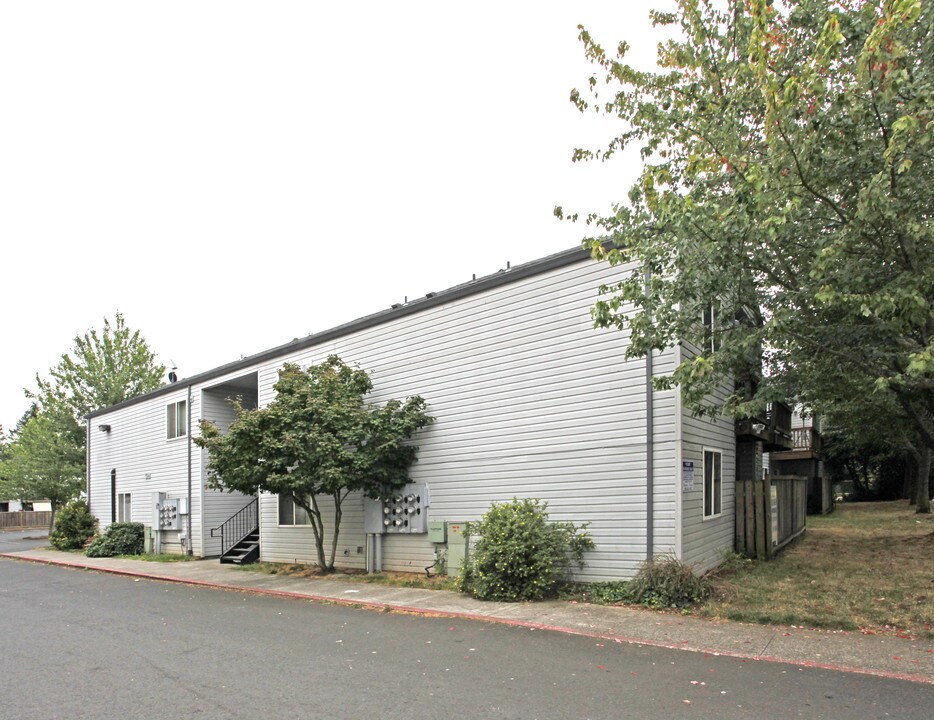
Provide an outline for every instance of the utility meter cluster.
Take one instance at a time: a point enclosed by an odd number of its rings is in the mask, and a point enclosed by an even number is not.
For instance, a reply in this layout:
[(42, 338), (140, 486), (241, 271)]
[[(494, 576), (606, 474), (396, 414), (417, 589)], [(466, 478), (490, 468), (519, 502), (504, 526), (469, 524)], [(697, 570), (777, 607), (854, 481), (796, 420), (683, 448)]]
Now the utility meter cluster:
[(429, 502), (428, 488), (427, 484), (408, 484), (394, 494), (385, 498), (365, 499), (365, 532), (370, 533), (386, 534), (415, 533), (426, 533)]
[(180, 524), (179, 499), (162, 499), (157, 503), (156, 510), (158, 518), (158, 530), (180, 530)]

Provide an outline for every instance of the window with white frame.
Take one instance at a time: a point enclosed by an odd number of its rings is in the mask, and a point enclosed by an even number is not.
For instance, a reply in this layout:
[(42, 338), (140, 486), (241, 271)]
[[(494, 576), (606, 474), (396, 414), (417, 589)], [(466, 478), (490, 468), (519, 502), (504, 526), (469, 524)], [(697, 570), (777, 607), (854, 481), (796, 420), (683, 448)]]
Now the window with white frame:
[(719, 516), (722, 512), (722, 453), (714, 450), (704, 450), (703, 470), (704, 474), (704, 518)]
[(131, 522), (131, 493), (118, 493), (117, 500), (117, 522)]
[(307, 511), (293, 500), (290, 496), (284, 495), (278, 495), (278, 524), (288, 526), (309, 525), (309, 520)]
[(166, 425), (167, 439), (172, 439), (185, 436), (187, 435), (187, 401), (183, 400), (167, 405), (166, 411)]
[(704, 342), (702, 350), (705, 352), (714, 352), (720, 349), (721, 343), (720, 331), (717, 324), (720, 320), (719, 315), (720, 311), (719, 304), (715, 302), (705, 306), (703, 312)]

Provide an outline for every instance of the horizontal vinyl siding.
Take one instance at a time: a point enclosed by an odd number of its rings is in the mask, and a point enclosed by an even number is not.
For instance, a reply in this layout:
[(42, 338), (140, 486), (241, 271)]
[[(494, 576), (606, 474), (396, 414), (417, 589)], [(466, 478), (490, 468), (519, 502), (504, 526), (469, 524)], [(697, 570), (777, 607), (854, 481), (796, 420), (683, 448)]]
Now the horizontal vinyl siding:
[[(733, 551), (735, 520), (734, 500), (735, 488), (735, 425), (732, 419), (720, 416), (714, 418), (693, 416), (687, 408), (682, 409), (682, 460), (694, 462), (694, 488), (692, 492), (682, 493), (682, 559), (701, 573), (721, 564), (725, 552)], [(722, 458), (722, 513), (717, 517), (705, 519), (703, 515), (704, 480), (703, 453), (704, 449), (720, 451)], [(689, 359), (694, 354), (689, 346), (685, 345), (681, 351), (684, 358)], [(722, 401), (726, 395), (726, 389), (715, 396), (715, 401)]]
[[(150, 402), (133, 405), (99, 416), (92, 421), (90, 440), (90, 491), (91, 511), (99, 519), (102, 531), (111, 523), (111, 469), (117, 470), (116, 493), (131, 493), (131, 521), (152, 525), (153, 512), (152, 493), (165, 492), (169, 498), (187, 498), (187, 466), (188, 438), (166, 439), (166, 405), (187, 399), (185, 387), (176, 393), (157, 398)], [(195, 491), (192, 498), (192, 532), (195, 549), (200, 545), (200, 529), (197, 520), (200, 516), (200, 496)], [(163, 552), (182, 552), (177, 531), (163, 533)], [(99, 424), (109, 424), (112, 432), (104, 433), (98, 430)], [(192, 407), (192, 417), (196, 417), (197, 407)]]
[[(230, 421), (219, 392), (205, 390), (257, 371), (260, 407), (272, 401), (278, 371), (286, 360), (308, 366), (334, 353), (368, 371), (374, 383), (373, 403), (420, 393), (437, 420), (418, 435), (419, 457), (411, 472), (412, 481), (430, 484), (432, 520), (478, 520), (491, 504), (521, 496), (548, 500), (551, 519), (587, 523), (597, 546), (579, 580), (595, 580), (631, 577), (646, 556), (646, 462), (645, 361), (625, 361), (628, 332), (593, 329), (589, 310), (600, 286), (621, 274), (605, 264), (581, 261), (405, 315), (192, 386), (192, 424), (196, 435), (198, 418)], [(101, 517), (109, 518), (109, 471), (118, 467), (120, 492), (131, 477), (139, 491), (163, 490), (178, 498), (186, 493), (186, 442), (165, 442), (165, 405), (176, 397), (173, 393), (97, 415), (92, 430), (92, 509)], [(676, 390), (654, 392), (654, 553), (677, 552), (679, 471), (678, 410)], [(316, 562), (311, 527), (279, 527), (276, 496), (260, 497), (262, 560), (289, 562)], [(194, 548), (210, 553), (214, 546), (200, 535), (236, 511), (231, 496), (200, 489), (204, 463), (199, 447), (192, 448)], [(383, 565), (386, 570), (421, 570), (434, 561), (434, 547), (424, 535), (384, 535)], [(336, 561), (341, 566), (365, 567), (362, 497), (346, 499)], [(677, 353), (669, 351), (654, 357), (656, 375), (670, 374)], [(327, 499), (322, 499), (329, 545), (332, 513)], [(115, 425), (111, 438), (95, 431), (103, 421)], [(153, 474), (150, 484), (142, 481), (145, 471)]]
[[(275, 562), (317, 564), (317, 557), (314, 536), (310, 525), (278, 526), (278, 499), (276, 495), (260, 494), (261, 560)], [(335, 561), (336, 565), (343, 567), (365, 569), (366, 537), (363, 531), (363, 501), (361, 495), (355, 494), (347, 497), (342, 504), (342, 518)], [(333, 501), (327, 497), (318, 499), (325, 526), (325, 550), (329, 555), (333, 536)], [(363, 548), (363, 553), (357, 553), (357, 547)]]
[[(587, 261), (503, 286), (312, 347), (259, 368), (260, 407), (274, 399), (272, 386), (283, 361), (312, 365), (333, 354), (368, 371), (374, 383), (373, 402), (421, 394), (436, 420), (417, 437), (420, 458), (411, 470), (412, 481), (430, 484), (432, 520), (478, 520), (492, 502), (532, 496), (547, 500), (552, 519), (588, 523), (597, 546), (580, 578), (590, 580), (629, 577), (646, 555), (645, 364), (640, 360), (625, 362), (626, 332), (593, 330), (589, 312), (599, 286), (617, 273), (608, 266)], [(655, 547), (658, 552), (673, 552), (676, 541), (676, 432), (674, 391), (655, 393)], [(278, 527), (276, 497), (262, 497), (261, 553), (265, 561), (314, 561), (311, 528)], [(384, 536), (383, 567), (388, 570), (420, 570), (434, 561), (434, 548), (425, 535)], [(365, 558), (354, 553), (363, 544), (361, 504), (354, 502), (352, 513), (345, 507), (337, 563), (361, 567)], [(674, 352), (657, 358), (656, 373), (671, 372)]]
[[(211, 528), (217, 528), (229, 518), (252, 501), (254, 497), (235, 492), (215, 491), (206, 487), (202, 488), (203, 517), (201, 556), (221, 555), (221, 539), (219, 533), (215, 538), (211, 538)], [(216, 425), (221, 432), (225, 433), (236, 417), (236, 412), (230, 400), (239, 393), (229, 393), (212, 390), (205, 390), (201, 393), (202, 403), (200, 418), (211, 422)], [(206, 478), (207, 452), (203, 452), (200, 459), (201, 477)], [(255, 400), (243, 397), (243, 404), (248, 407), (255, 404)]]

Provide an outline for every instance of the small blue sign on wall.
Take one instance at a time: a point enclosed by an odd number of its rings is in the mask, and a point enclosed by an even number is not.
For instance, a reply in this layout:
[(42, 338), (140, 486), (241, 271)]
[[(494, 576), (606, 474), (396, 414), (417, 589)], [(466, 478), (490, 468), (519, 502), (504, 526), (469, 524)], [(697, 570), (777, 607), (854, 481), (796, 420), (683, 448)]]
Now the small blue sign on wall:
[(690, 492), (694, 490), (694, 461), (682, 461), (682, 492)]

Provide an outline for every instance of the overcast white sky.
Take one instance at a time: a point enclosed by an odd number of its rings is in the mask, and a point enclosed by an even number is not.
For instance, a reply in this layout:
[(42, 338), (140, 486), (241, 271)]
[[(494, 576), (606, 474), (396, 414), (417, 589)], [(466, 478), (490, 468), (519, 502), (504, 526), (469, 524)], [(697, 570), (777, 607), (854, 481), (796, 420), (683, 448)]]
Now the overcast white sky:
[(575, 27), (581, 22), (609, 49), (625, 38), (633, 47), (631, 61), (651, 67), (659, 34), (648, 21), (648, 7), (668, 7), (672, 0), (651, 2), (355, 2), (32, 2), (0, 2), (0, 279), (4, 303), (0, 382), (0, 425), (9, 430), (28, 405), (22, 392), (71, 348), (71, 339), (119, 311), (146, 337), (161, 362), (187, 376), (436, 290), (577, 245), (585, 229), (554, 220), (552, 207), (604, 210), (624, 198), (640, 167), (634, 154), (604, 166), (571, 164), (574, 146), (599, 144), (620, 129), (615, 123), (579, 115), (568, 100), (569, 90), (584, 86), (592, 68), (584, 59)]

